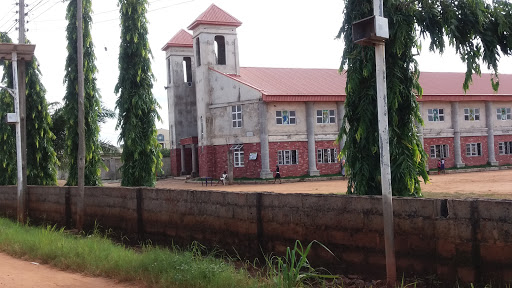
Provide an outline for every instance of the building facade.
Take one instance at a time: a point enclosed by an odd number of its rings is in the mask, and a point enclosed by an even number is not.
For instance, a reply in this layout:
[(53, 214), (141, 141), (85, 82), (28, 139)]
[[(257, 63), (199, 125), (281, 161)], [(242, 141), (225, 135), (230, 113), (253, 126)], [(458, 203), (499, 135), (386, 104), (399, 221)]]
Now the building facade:
[[(188, 27), (192, 34), (181, 29), (163, 48), (166, 54), (169, 121), (172, 175), (186, 175), (218, 177), (231, 166), (234, 178), (272, 178), (277, 164), (283, 176), (321, 175), (340, 173), (341, 166), (337, 156), (344, 143), (335, 143), (344, 116), (345, 86), (346, 76), (334, 69), (303, 69), (240, 67), (237, 35), (236, 30), (242, 23), (215, 5), (211, 6)], [(420, 79), (423, 89), (423, 96), (419, 100), (424, 126), (419, 126), (418, 131), (423, 140), (425, 150), (429, 156), (429, 168), (436, 168), (437, 159), (445, 158), (447, 167), (456, 167), (490, 164), (495, 165), (512, 164), (512, 121), (509, 114), (512, 104), (512, 75), (502, 75), (499, 93), (493, 93), (489, 77), (474, 77), (474, 83), (466, 93), (461, 89), (465, 73), (422, 73)]]

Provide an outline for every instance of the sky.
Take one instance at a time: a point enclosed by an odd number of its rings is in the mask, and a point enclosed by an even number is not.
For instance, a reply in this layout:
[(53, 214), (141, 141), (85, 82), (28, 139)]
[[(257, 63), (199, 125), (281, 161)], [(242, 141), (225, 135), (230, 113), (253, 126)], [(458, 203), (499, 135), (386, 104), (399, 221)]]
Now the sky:
[[(162, 108), (158, 111), (163, 121), (156, 123), (157, 128), (168, 128), (167, 94), (164, 88), (166, 84), (165, 53), (160, 49), (181, 29), (186, 29), (195, 19), (213, 3), (239, 20), (243, 23), (237, 30), (239, 43), (240, 61), (242, 67), (326, 68), (339, 69), (344, 44), (342, 40), (335, 39), (343, 20), (343, 0), (299, 1), (293, 0), (150, 0), (147, 14), (150, 46), (153, 54), (152, 69), (156, 79), (153, 89), (154, 95)], [(47, 90), (47, 102), (62, 102), (65, 92), (65, 87), (63, 83), (67, 41), (65, 28), (67, 24), (65, 17), (68, 2), (61, 0), (25, 0), (27, 13), (26, 36), (36, 47), (35, 54), (40, 63), (43, 84)], [(113, 92), (118, 76), (118, 56), (120, 40), (120, 26), (118, 0), (92, 0), (93, 15), (92, 40), (95, 46), (96, 64), (98, 68), (97, 83), (104, 105), (113, 110), (118, 96)], [(417, 57), (421, 71), (465, 72), (465, 66), (451, 48), (442, 55), (427, 52), (428, 40), (423, 41), (424, 51)], [(17, 41), (18, 35), (14, 21), (18, 8), (15, 4), (19, 0), (0, 0), (0, 31), (5, 31), (13, 27), (9, 34), (13, 41)], [(111, 120), (101, 126), (100, 138), (117, 145), (119, 132), (115, 130), (117, 120)], [(512, 73), (512, 58), (501, 59), (499, 69), (500, 73)]]

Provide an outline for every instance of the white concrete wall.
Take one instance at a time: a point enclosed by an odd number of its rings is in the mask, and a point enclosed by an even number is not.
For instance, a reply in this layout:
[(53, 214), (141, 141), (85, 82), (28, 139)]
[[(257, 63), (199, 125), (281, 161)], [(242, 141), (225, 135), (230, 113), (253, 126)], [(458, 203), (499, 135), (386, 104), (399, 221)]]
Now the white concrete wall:
[[(244, 102), (229, 103), (231, 104), (213, 106), (210, 110), (213, 120), (212, 131), (210, 131), (211, 139), (213, 145), (219, 145), (237, 143), (260, 143), (260, 138), (259, 111), (259, 102), (250, 102), (252, 103)], [(232, 124), (232, 105), (242, 105), (242, 127), (238, 128), (234, 128)]]
[[(425, 125), (423, 129), (424, 136), (425, 138), (448, 137), (453, 137), (452, 118), (451, 106), (450, 102), (422, 102), (420, 106), (420, 112)], [(428, 120), (428, 109), (444, 109), (444, 121), (430, 122)]]
[(508, 135), (512, 134), (512, 120), (498, 120), (496, 114), (496, 110), (499, 108), (512, 108), (512, 102), (493, 102), (492, 105), (492, 112), (494, 132), (495, 135)]
[[(481, 101), (482, 102), (459, 102), (459, 126), (460, 124), (461, 137), (480, 136), (487, 136), (488, 134), (486, 120), (485, 102)], [(464, 110), (466, 108), (474, 109), (478, 107), (480, 116), (478, 122), (477, 120), (473, 121), (465, 121)]]
[(232, 79), (214, 71), (210, 71), (209, 75), (210, 77), (210, 82), (211, 86), (210, 91), (211, 96), (210, 103), (212, 105), (222, 104), (229, 103), (237, 103), (247, 101), (260, 101), (262, 98), (262, 94), (257, 90), (242, 83)]
[(317, 141), (330, 140), (334, 141), (337, 137), (339, 132), (338, 127), (338, 122), (332, 123), (321, 124), (317, 123), (317, 110), (334, 110), (335, 121), (338, 121), (338, 115), (337, 106), (336, 102), (317, 102), (314, 104), (315, 128), (315, 140)]
[[(268, 126), (269, 142), (288, 141), (307, 141), (306, 111), (306, 106), (304, 102), (276, 102), (274, 103), (269, 103), (267, 111), (267, 120)], [(296, 125), (280, 125), (276, 124), (276, 111), (280, 110), (295, 111), (296, 115)]]
[[(179, 139), (198, 136), (197, 123), (197, 114), (196, 99), (195, 80), (196, 76), (195, 69), (194, 53), (192, 48), (176, 47), (170, 47), (166, 52), (166, 61), (165, 65), (167, 66), (167, 59), (171, 59), (171, 82), (167, 82), (168, 108), (169, 120), (170, 148), (175, 149), (179, 147)], [(190, 57), (192, 70), (192, 83), (190, 85), (184, 81), (183, 57)], [(169, 79), (169, 75), (167, 75), (167, 80)]]

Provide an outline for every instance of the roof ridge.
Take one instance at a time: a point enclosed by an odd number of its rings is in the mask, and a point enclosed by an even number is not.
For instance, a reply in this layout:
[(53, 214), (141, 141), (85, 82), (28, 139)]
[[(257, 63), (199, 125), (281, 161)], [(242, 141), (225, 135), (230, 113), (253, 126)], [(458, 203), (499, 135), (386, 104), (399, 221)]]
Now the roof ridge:
[(209, 7), (194, 20), (192, 24), (187, 27), (189, 30), (193, 30), (198, 26), (202, 24), (218, 25), (223, 26), (231, 26), (238, 27), (243, 23), (236, 18), (219, 7), (212, 3)]

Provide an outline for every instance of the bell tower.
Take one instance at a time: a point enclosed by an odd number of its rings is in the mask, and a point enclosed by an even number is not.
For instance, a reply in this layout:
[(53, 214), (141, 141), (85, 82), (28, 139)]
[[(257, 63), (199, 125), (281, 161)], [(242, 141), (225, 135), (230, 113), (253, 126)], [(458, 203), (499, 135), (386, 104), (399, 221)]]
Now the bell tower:
[(238, 42), (236, 30), (242, 23), (237, 19), (213, 4), (209, 8), (200, 15), (188, 28), (193, 31), (193, 50), (195, 61), (195, 65), (196, 77), (195, 82), (197, 105), (197, 124), (198, 138), (199, 172), (200, 176), (214, 176), (214, 168), (213, 157), (208, 157), (208, 155), (216, 155), (210, 139), (213, 129), (213, 119), (209, 110), (209, 106), (212, 102), (211, 95), (211, 75), (217, 71), (228, 74), (234, 74), (239, 75), (240, 71), (238, 47)]

